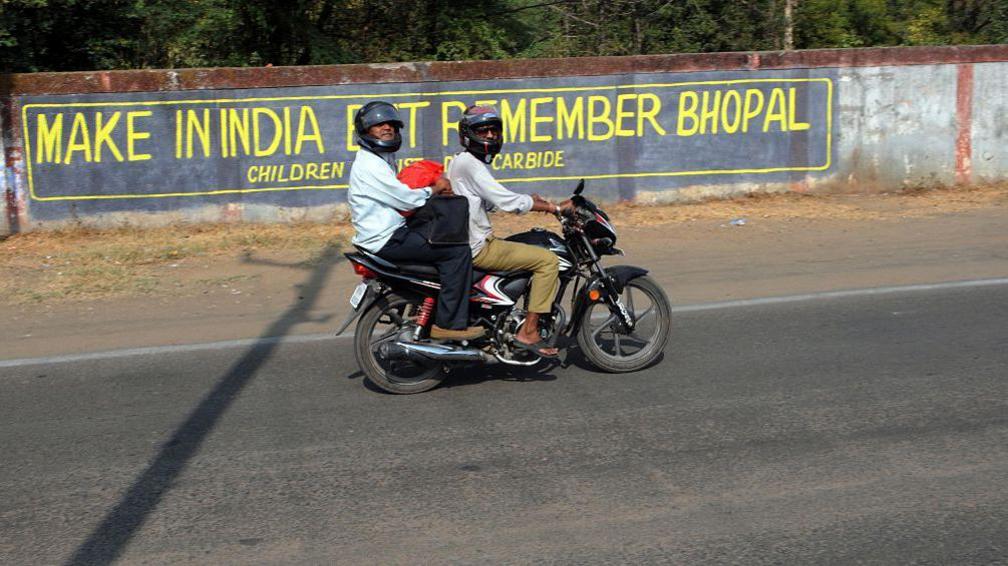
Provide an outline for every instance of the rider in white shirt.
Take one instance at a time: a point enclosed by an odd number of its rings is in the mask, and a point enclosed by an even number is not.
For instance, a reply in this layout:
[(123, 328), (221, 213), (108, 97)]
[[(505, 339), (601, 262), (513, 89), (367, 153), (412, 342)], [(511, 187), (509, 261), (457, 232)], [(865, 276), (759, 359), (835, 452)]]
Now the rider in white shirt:
[(493, 178), (488, 167), (503, 145), (502, 132), (503, 122), (495, 109), (485, 106), (471, 106), (465, 112), (459, 123), (460, 140), (465, 149), (450, 162), (446, 174), (452, 184), (454, 193), (469, 199), (469, 234), (474, 266), (480, 269), (501, 271), (526, 270), (533, 272), (525, 322), (515, 337), (516, 345), (542, 357), (556, 357), (557, 349), (549, 346), (542, 339), (539, 328), (540, 315), (549, 314), (559, 285), (558, 257), (545, 248), (494, 238), (488, 211), (497, 210), (521, 214), (534, 211), (555, 213), (571, 205), (557, 205), (536, 195), (524, 195), (508, 190)]
[(355, 234), (352, 243), (377, 254), (388, 241), (394, 232), (406, 224), (405, 219), (398, 211), (407, 211), (422, 206), (433, 193), (433, 188), (429, 187), (414, 190), (407, 187), (394, 176), (390, 164), (378, 154), (365, 150), (358, 152), (350, 171), (348, 197)]
[(441, 281), (434, 323), (430, 331), (431, 339), (466, 340), (481, 337), (484, 332), (482, 328), (468, 326), (468, 302), (472, 276), (472, 260), (469, 248), (464, 245), (432, 245), (418, 232), (410, 230), (400, 212), (421, 207), (434, 194), (451, 194), (450, 184), (444, 177), (438, 179), (432, 187), (415, 190), (411, 189), (396, 178), (395, 153), (401, 145), (401, 129), (405, 126), (394, 105), (382, 101), (374, 101), (364, 106), (355, 114), (354, 121), (357, 142), (360, 146), (350, 171), (348, 197), (355, 234), (352, 240), (354, 244), (389, 261), (431, 262), (437, 268)]

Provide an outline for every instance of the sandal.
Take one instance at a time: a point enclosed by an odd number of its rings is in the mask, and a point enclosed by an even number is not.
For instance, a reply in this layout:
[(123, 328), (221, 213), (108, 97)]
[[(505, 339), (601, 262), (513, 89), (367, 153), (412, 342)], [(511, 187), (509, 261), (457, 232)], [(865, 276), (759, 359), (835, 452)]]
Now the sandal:
[(531, 344), (524, 343), (516, 338), (512, 340), (512, 344), (517, 347), (530, 352), (535, 355), (542, 358), (553, 359), (558, 358), (558, 353), (550, 354), (543, 353), (542, 350), (551, 348), (553, 347), (541, 340)]

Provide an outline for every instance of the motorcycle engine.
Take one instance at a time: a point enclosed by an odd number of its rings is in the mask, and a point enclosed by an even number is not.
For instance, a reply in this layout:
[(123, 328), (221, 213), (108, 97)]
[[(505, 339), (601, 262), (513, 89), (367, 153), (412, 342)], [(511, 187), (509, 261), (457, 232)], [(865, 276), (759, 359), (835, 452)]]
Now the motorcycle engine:
[[(526, 310), (514, 306), (507, 315), (498, 319), (494, 331), (494, 343), (497, 351), (496, 356), (501, 362), (516, 365), (531, 365), (538, 362), (540, 358), (523, 349), (518, 349), (511, 347), (515, 336), (526, 320)], [(540, 316), (539, 322), (541, 338), (551, 345), (555, 343), (559, 331), (564, 325), (566, 318), (564, 310), (558, 306), (551, 314)]]

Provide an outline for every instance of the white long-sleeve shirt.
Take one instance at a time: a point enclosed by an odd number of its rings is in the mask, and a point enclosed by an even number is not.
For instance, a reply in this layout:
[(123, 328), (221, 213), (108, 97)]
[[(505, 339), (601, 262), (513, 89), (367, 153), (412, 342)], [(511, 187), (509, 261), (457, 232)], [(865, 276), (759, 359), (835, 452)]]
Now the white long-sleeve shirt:
[(348, 196), (352, 222), (355, 232), (353, 243), (375, 253), (383, 247), (397, 229), (405, 224), (405, 218), (398, 212), (414, 209), (423, 205), (431, 195), (431, 188), (411, 189), (396, 178), (393, 167), (379, 156), (369, 151), (363, 149), (358, 151), (350, 170)]
[(523, 214), (531, 210), (533, 205), (532, 196), (516, 193), (507, 189), (494, 179), (486, 165), (470, 153), (462, 152), (449, 163), (446, 173), (455, 194), (465, 196), (469, 202), (469, 236), (470, 246), (474, 257), (481, 251), (488, 237), (492, 235), (492, 226), (487, 213), (496, 209)]

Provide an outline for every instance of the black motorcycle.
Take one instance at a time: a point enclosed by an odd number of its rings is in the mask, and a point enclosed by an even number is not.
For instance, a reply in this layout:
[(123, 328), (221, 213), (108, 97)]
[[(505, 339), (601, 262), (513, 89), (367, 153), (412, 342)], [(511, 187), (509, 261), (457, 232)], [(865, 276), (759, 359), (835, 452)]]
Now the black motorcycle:
[[(346, 256), (362, 279), (350, 298), (353, 311), (336, 334), (340, 333), (360, 314), (354, 337), (355, 355), (360, 368), (373, 383), (388, 392), (404, 394), (424, 392), (440, 384), (450, 368), (467, 365), (494, 363), (530, 366), (542, 360), (532, 352), (514, 346), (514, 337), (524, 321), (531, 272), (487, 272), (474, 269), (470, 303), (470, 324), (485, 327), (486, 335), (472, 342), (446, 343), (427, 338), (440, 285), (437, 270), (430, 264), (391, 263), (360, 248)], [(584, 184), (582, 180), (571, 197), (573, 212), (569, 215), (556, 215), (562, 226), (562, 236), (540, 228), (509, 236), (508, 240), (544, 247), (559, 256), (560, 286), (550, 314), (540, 316), (540, 332), (545, 343), (565, 350), (575, 339), (586, 360), (606, 372), (631, 372), (648, 366), (660, 356), (669, 337), (671, 312), (667, 296), (645, 269), (631, 266), (601, 267), (600, 256), (624, 254), (615, 244), (617, 236), (606, 213), (582, 195)], [(561, 303), (569, 288), (570, 292), (570, 318)]]

